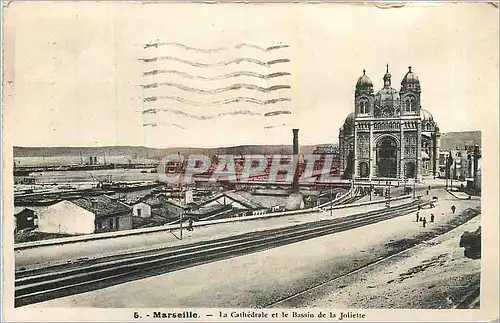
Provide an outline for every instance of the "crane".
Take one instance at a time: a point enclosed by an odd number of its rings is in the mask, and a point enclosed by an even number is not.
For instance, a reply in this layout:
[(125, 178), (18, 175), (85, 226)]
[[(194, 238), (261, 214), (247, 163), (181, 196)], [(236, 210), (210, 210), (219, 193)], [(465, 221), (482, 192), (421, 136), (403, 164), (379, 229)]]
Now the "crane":
[(124, 156), (124, 160), (125, 158), (128, 162), (128, 167), (129, 169), (132, 168), (132, 160), (131, 159)]
[(102, 187), (104, 182), (111, 182), (111, 175), (107, 175), (107, 177), (104, 181), (97, 178), (91, 173), (89, 172), (87, 172), (93, 180), (97, 182), (97, 188), (101, 188)]

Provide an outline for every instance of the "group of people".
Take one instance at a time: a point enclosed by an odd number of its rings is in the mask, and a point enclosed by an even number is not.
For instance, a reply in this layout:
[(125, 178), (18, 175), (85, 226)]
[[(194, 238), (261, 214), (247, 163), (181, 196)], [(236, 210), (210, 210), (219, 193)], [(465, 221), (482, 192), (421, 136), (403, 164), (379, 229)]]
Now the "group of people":
[[(425, 216), (423, 217), (422, 218), (419, 214), (419, 212), (417, 212), (416, 217), (416, 222), (422, 222), (423, 227), (427, 227), (426, 226), (427, 221)], [(430, 222), (433, 223), (435, 221), (435, 217), (433, 213), (431, 213), (430, 216)]]
[[(416, 214), (416, 221), (417, 223), (422, 222), (422, 226), (426, 228), (427, 220), (425, 216), (421, 217), (418, 211)], [(432, 212), (430, 215), (430, 222), (433, 223), (435, 222), (435, 216)], [(455, 214), (456, 210), (456, 206), (452, 204), (451, 208), (452, 214)], [(421, 208), (419, 204), (419, 206), (419, 211)], [(442, 216), (444, 216), (444, 213), (442, 213)]]

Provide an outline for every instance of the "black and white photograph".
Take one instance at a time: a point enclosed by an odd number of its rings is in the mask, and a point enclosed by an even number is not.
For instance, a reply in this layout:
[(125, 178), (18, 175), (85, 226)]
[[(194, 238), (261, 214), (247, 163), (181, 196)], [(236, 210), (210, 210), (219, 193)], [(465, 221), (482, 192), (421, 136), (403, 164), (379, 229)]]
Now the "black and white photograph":
[(499, 31), (498, 2), (456, 3), (433, 2), (269, 3), (221, 3), (29, 1), (3, 2), (2, 218), (3, 318), (7, 321), (216, 321), (376, 321), (498, 321), (498, 215)]

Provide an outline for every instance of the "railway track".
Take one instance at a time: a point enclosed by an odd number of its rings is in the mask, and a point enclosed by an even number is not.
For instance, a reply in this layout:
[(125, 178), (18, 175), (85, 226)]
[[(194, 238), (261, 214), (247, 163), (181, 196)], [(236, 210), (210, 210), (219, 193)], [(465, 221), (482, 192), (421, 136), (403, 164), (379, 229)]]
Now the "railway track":
[[(421, 245), (421, 242), (416, 246), (408, 247), (386, 256), (380, 257), (369, 262), (350, 271), (334, 277), (315, 285), (299, 291), (274, 301), (264, 306), (264, 308), (289, 308), (298, 307), (298, 305), (303, 303), (312, 292), (317, 292), (321, 294), (322, 289), (349, 276), (359, 273), (369, 268), (385, 262), (407, 252), (411, 249)], [(467, 287), (468, 291), (457, 303), (452, 306), (453, 309), (480, 309), (480, 287), (479, 283), (475, 283)], [(445, 234), (451, 230), (448, 230), (440, 234)]]
[(408, 213), (417, 210), (419, 203), (422, 207), (431, 202), (423, 202), (413, 201), (413, 202), (393, 207), (350, 216), (343, 218), (306, 223), (279, 229), (269, 230), (189, 245), (123, 254), (109, 257), (93, 259), (71, 264), (58, 265), (39, 269), (20, 271), (15, 273), (15, 307), (20, 306), (106, 287), (133, 280), (177, 270), (205, 263), (264, 250), (334, 233), (352, 229), (397, 217)]
[(364, 196), (356, 189), (351, 193), (353, 194), (348, 194), (337, 199), (324, 203), (318, 207), (322, 210), (326, 210), (333, 206), (337, 206), (342, 205), (349, 204), (353, 203), (358, 200)]

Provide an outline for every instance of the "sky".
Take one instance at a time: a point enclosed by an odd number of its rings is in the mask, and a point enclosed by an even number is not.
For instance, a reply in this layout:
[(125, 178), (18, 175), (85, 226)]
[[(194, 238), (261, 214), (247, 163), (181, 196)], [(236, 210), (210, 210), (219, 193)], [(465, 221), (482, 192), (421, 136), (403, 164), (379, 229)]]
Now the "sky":
[[(382, 9), (369, 5), (323, 4), (170, 4), (110, 2), (54, 3), (14, 2), (4, 12), (4, 74), (5, 80), (4, 133), (15, 146), (82, 146), (135, 145), (161, 148), (184, 146), (211, 147), (250, 144), (291, 144), (292, 128), (300, 128), (300, 144), (334, 143), (338, 141), (338, 131), (348, 114), (354, 110), (354, 87), (364, 68), (378, 91), (381, 87), (387, 63), (392, 75), (392, 86), (399, 90), (401, 80), (410, 65), (421, 81), (421, 106), (432, 113), (442, 132), (481, 130), (498, 118), (498, 9), (488, 4), (411, 4), (402, 8)], [(170, 75), (147, 77), (142, 73), (156, 69), (176, 69), (188, 74), (210, 78), (242, 70), (263, 74), (286, 72), (288, 76), (264, 80), (250, 77), (217, 81), (201, 81)], [(167, 86), (145, 89), (140, 85), (169, 81), (191, 88), (214, 90), (235, 84), (251, 83), (263, 88), (278, 84), (290, 87), (267, 92), (244, 89), (215, 94), (195, 93)], [(263, 66), (246, 61), (217, 67), (195, 67), (180, 61), (166, 60), (146, 63), (138, 59), (166, 56), (207, 64), (226, 62), (236, 57), (250, 57), (263, 62), (286, 58), (289, 62)], [(287, 101), (264, 105), (242, 102), (213, 106), (206, 104), (235, 97), (253, 97), (260, 102), (280, 97)], [(227, 48), (210, 52), (188, 50), (174, 45), (144, 49), (144, 45), (156, 41), (176, 43), (200, 49)], [(181, 96), (186, 100), (205, 103), (197, 107), (169, 99), (144, 102), (144, 97)], [(237, 47), (241, 42), (264, 47), (288, 45), (278, 50), (264, 51), (249, 47)], [(292, 112), (271, 117), (262, 116), (276, 110)], [(212, 115), (211, 119), (200, 120), (185, 115)], [(251, 111), (251, 115), (227, 115), (232, 111)], [(156, 109), (158, 113), (144, 114), (147, 109)]]

